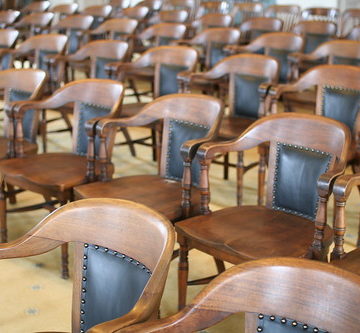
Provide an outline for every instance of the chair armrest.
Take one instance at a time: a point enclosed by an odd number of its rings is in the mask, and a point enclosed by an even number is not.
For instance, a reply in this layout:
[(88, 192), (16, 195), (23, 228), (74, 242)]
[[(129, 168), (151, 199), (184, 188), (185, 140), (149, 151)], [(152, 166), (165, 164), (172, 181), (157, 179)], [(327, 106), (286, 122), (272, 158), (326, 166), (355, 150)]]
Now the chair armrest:
[(359, 186), (360, 184), (360, 174), (358, 173), (359, 174), (345, 175), (339, 176), (336, 180), (334, 185), (333, 188), (333, 192), (337, 202), (346, 202), (354, 186)]
[(228, 45), (224, 47), (223, 51), (229, 55), (235, 55), (235, 54), (247, 52), (247, 50), (245, 46), (235, 45)]
[(238, 150), (236, 148), (238, 139), (234, 139), (234, 140), (215, 142), (207, 142), (200, 146), (197, 151), (197, 154), (196, 154), (200, 161), (210, 160), (210, 161), (229, 152), (236, 151)]
[(181, 147), (180, 149), (181, 157), (182, 155), (184, 161), (190, 161), (194, 159), (196, 155), (198, 148), (202, 145), (208, 142), (210, 142), (216, 140), (217, 135), (207, 135), (209, 136), (203, 138), (186, 141)]
[(320, 197), (328, 199), (327, 198), (331, 195), (334, 183), (337, 177), (341, 176), (344, 173), (346, 165), (345, 163), (341, 163), (339, 167), (334, 170), (325, 173), (320, 176), (317, 182), (318, 194), (319, 192)]

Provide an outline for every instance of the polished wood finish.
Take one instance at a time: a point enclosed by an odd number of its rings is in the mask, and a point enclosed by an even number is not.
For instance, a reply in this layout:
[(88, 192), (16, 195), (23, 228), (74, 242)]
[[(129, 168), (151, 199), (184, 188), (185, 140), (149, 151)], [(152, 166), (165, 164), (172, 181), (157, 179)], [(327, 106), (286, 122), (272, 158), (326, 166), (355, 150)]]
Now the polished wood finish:
[[(255, 17), (261, 17), (263, 14), (263, 6), (261, 3), (257, 2), (246, 2), (242, 3), (236, 3), (234, 4), (231, 12), (231, 16), (233, 17), (233, 24), (236, 25), (240, 24), (249, 19)], [(240, 16), (240, 20), (238, 20), (239, 15)]]
[[(354, 333), (360, 323), (358, 313), (360, 290), (360, 278), (356, 275), (328, 265), (303, 259), (285, 258), (274, 258), (250, 262), (230, 268), (218, 277), (199, 293), (185, 309), (175, 315), (159, 320), (135, 325), (118, 331), (126, 333), (135, 332), (139, 333), (152, 332), (191, 332), (200, 331), (212, 326), (233, 314), (240, 312), (245, 312), (249, 314), (257, 313), (279, 317), (293, 319), (298, 327), (298, 322), (311, 325), (333, 333)], [(254, 327), (249, 333), (257, 331), (261, 332), (262, 327)]]
[[(254, 17), (256, 18), (251, 18), (245, 21), (240, 25), (239, 29), (241, 33), (241, 37), (240, 44), (246, 44), (252, 41), (254, 38), (252, 35), (252, 31), (255, 31), (263, 33), (270, 32), (281, 31), (283, 27), (283, 21), (277, 18), (263, 17)], [(258, 33), (255, 36), (257, 37)]]
[(158, 213), (142, 205), (123, 200), (111, 199), (91, 199), (70, 203), (60, 208), (44, 219), (24, 236), (12, 242), (5, 244), (0, 244), (0, 259), (25, 257), (45, 253), (61, 245), (65, 245), (70, 242), (76, 243), (76, 256), (74, 261), (75, 271), (73, 290), (72, 332), (80, 332), (80, 297), (82, 278), (82, 260), (84, 243), (95, 244), (122, 253), (145, 264), (152, 272), (151, 278), (146, 285), (141, 296), (132, 310), (122, 317), (96, 326), (90, 331), (95, 332), (106, 330), (110, 331), (112, 327), (120, 328), (153, 318), (157, 313), (166, 278), (174, 244), (174, 231), (168, 220)]
[(71, 3), (67, 4), (60, 4), (55, 6), (50, 9), (51, 12), (56, 13), (60, 13), (58, 14), (62, 17), (70, 15), (74, 15), (78, 9), (78, 4), (76, 3)]
[[(111, 180), (105, 169), (111, 158), (111, 151), (103, 146), (99, 148), (102, 153), (100, 161), (103, 166), (101, 170), (102, 182), (75, 187), (75, 194), (76, 198), (100, 197), (104, 196), (130, 199), (147, 205), (154, 208), (166, 216), (174, 223), (190, 215), (197, 215), (199, 211), (199, 190), (193, 187), (191, 176), (191, 164), (199, 145), (216, 137), (223, 111), (222, 104), (219, 100), (209, 96), (188, 94), (176, 94), (161, 97), (143, 107), (139, 113), (132, 117), (126, 118), (102, 120), (97, 125), (99, 137), (102, 145), (106, 143), (107, 137), (117, 127), (146, 126), (162, 119), (163, 125), (161, 151), (159, 149), (159, 176), (144, 175), (125, 177)], [(167, 153), (171, 144), (169, 134), (171, 129), (170, 120), (174, 120), (191, 123), (211, 128), (206, 137), (186, 142), (182, 145), (181, 154), (184, 161), (182, 183), (167, 176)], [(90, 163), (94, 164), (94, 157), (89, 154), (88, 159)]]
[(25, 39), (30, 37), (36, 35), (47, 32), (49, 30), (53, 17), (54, 19), (54, 14), (50, 12), (35, 12), (22, 17), (20, 21), (14, 24), (15, 28), (21, 31), (21, 36)]
[(346, 37), (351, 31), (354, 27), (360, 24), (360, 8), (356, 9), (357, 8), (351, 8), (346, 10), (342, 13), (340, 23), (341, 21), (341, 25), (339, 28), (339, 35), (342, 37)]
[(284, 23), (283, 27), (283, 31), (287, 32), (292, 30), (293, 26), (297, 23), (300, 17), (301, 11), (301, 7), (297, 5), (271, 5), (265, 10), (264, 15), (266, 17), (276, 17), (281, 19)]
[(30, 13), (41, 12), (45, 12), (49, 9), (50, 5), (50, 1), (42, 0), (40, 1), (33, 1), (23, 8), (22, 9), (21, 11), (24, 13)]
[[(6, 224), (6, 216), (7, 212), (6, 203), (7, 194), (4, 190), (4, 183), (44, 195), (45, 203), (26, 208), (27, 210), (45, 208), (50, 211), (54, 210), (56, 203), (64, 204), (73, 198), (72, 187), (89, 181), (86, 157), (81, 155), (78, 149), (79, 139), (79, 124), (82, 112), (81, 107), (82, 103), (109, 108), (111, 114), (117, 114), (122, 101), (123, 87), (121, 83), (110, 80), (89, 79), (72, 82), (59, 89), (51, 96), (45, 100), (13, 103), (10, 112), (10, 128), (16, 124), (15, 131), (15, 141), (11, 146), (15, 147), (15, 154), (17, 158), (4, 161), (0, 166), (2, 177), (2, 186), (0, 192), (0, 209), (1, 237), (2, 241), (7, 241)], [(74, 124), (72, 153), (47, 153), (36, 155), (25, 156), (22, 126), (22, 120), (27, 110), (56, 109), (70, 103), (74, 106)], [(68, 277), (67, 260), (67, 248), (63, 246), (63, 278)], [(87, 148), (95, 152), (94, 143)], [(112, 146), (113, 140), (109, 137), (108, 145)]]
[(191, 23), (190, 29), (193, 31), (188, 34), (191, 36), (193, 36), (198, 33), (206, 29), (210, 28), (223, 27), (227, 27), (231, 26), (232, 22), (232, 16), (227, 14), (215, 13), (208, 13), (195, 20)]
[(0, 27), (2, 28), (6, 28), (7, 26), (11, 26), (18, 18), (20, 14), (20, 12), (15, 10), (1, 10), (0, 13)]
[[(188, 251), (193, 248), (203, 251), (217, 258), (236, 264), (242, 261), (278, 256), (304, 257), (325, 260), (332, 238), (332, 233), (326, 225), (326, 212), (327, 200), (331, 193), (331, 187), (335, 176), (343, 172), (351, 137), (349, 129), (344, 125), (334, 120), (318, 116), (299, 114), (288, 114), (284, 113), (262, 118), (253, 124), (236, 139), (217, 143), (206, 143), (199, 148), (197, 156), (201, 164), (201, 210), (204, 216), (190, 218), (180, 222), (175, 225), (180, 245), (179, 280), (179, 308), (185, 307), (188, 272)], [(328, 169), (326, 179), (321, 186), (319, 208), (316, 213), (315, 224), (301, 216), (293, 216), (291, 213), (273, 208), (273, 189), (276, 182), (276, 159), (278, 142), (327, 152), (331, 154), (331, 164)], [(266, 198), (266, 207), (260, 207), (243, 206), (223, 209), (212, 213), (209, 208), (210, 197), (208, 168), (211, 162), (215, 157), (233, 151), (238, 152), (256, 147), (266, 142), (270, 142), (269, 161)]]

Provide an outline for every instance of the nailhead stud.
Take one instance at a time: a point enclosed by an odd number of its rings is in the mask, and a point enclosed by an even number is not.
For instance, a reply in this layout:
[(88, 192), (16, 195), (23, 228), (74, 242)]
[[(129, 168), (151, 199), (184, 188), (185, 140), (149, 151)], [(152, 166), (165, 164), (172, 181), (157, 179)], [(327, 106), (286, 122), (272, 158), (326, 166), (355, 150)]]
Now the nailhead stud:
[(85, 277), (82, 278), (83, 281), (87, 281), (87, 278)]
[(308, 325), (306, 324), (304, 324), (303, 327), (304, 330), (307, 330), (308, 329)]
[(257, 332), (262, 332), (263, 330), (263, 328), (259, 326), (258, 328), (257, 326)]
[(270, 320), (273, 321), (276, 319), (275, 316), (271, 315), (273, 316), (270, 316)]
[(86, 243), (84, 245), (85, 248), (88, 248), (89, 245)]
[(264, 315), (263, 314), (259, 314), (258, 317), (259, 319), (263, 319), (264, 317)]
[(319, 329), (315, 327), (313, 330), (313, 332), (317, 333), (318, 331), (319, 333)]
[(80, 311), (82, 315), (86, 313), (84, 312), (86, 311), (82, 310)]
[(87, 303), (86, 302), (85, 299), (82, 299), (81, 302), (83, 304)]
[(284, 318), (282, 318), (281, 321), (282, 324), (286, 324), (287, 320)]
[(293, 321), (292, 324), (293, 327), (295, 327), (299, 324), (295, 321)]

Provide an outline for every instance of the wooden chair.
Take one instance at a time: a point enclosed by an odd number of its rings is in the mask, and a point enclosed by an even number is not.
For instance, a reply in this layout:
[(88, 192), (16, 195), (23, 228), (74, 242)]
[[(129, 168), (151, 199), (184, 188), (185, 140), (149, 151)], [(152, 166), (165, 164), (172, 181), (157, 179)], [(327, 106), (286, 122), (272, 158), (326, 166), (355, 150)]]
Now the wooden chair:
[(138, 35), (135, 37), (134, 53), (142, 53), (151, 48), (159, 46), (169, 45), (178, 40), (183, 39), (186, 31), (186, 25), (179, 23), (159, 23), (149, 27), (144, 30)]
[[(89, 79), (70, 83), (61, 88), (48, 98), (40, 101), (22, 102), (14, 103), (10, 111), (9, 128), (11, 128), (16, 124), (15, 138), (14, 143), (16, 159), (4, 160), (0, 165), (2, 180), (2, 185), (0, 189), (0, 209), (1, 239), (4, 243), (7, 239), (7, 228), (6, 217), (8, 213), (6, 199), (8, 195), (5, 191), (5, 183), (26, 190), (41, 194), (45, 199), (44, 203), (12, 210), (16, 212), (43, 208), (53, 211), (57, 203), (63, 205), (73, 198), (73, 187), (89, 181), (87, 174), (87, 162), (86, 158), (87, 148), (87, 136), (85, 130), (85, 122), (95, 117), (102, 117), (118, 111), (122, 100), (123, 88), (122, 84), (111, 80)], [(55, 109), (73, 102), (74, 112), (74, 120), (72, 141), (73, 145), (71, 153), (46, 153), (28, 156), (24, 155), (22, 121), (29, 110)], [(68, 278), (67, 255), (67, 247), (65, 244), (62, 248), (62, 274), (63, 278)]]
[(17, 30), (9, 29), (0, 29), (0, 69), (3, 70), (13, 67), (11, 53), (9, 53), (9, 50), (13, 50), (15, 47), (16, 43), (19, 33)]
[(130, 3), (130, 1), (128, 0), (110, 0), (108, 4), (112, 6), (112, 14), (110, 14), (114, 17), (118, 17), (118, 15), (122, 15), (121, 14), (124, 9), (129, 7)]
[(280, 67), (280, 83), (288, 82), (291, 78), (291, 69), (288, 63), (288, 55), (294, 52), (300, 52), (303, 50), (304, 42), (303, 38), (296, 34), (289, 32), (274, 32), (272, 33), (266, 33), (260, 36), (247, 45), (233, 45), (226, 48), (227, 51), (232, 54), (243, 53), (263, 53), (266, 55), (274, 57), (278, 60)]
[(77, 12), (78, 8), (78, 4), (76, 3), (67, 3), (63, 4), (60, 4), (55, 6), (51, 8), (51, 12), (56, 13), (54, 14), (59, 14), (60, 18), (63, 18), (69, 15), (73, 15)]
[[(138, 25), (138, 21), (134, 19), (124, 17), (122, 18), (115, 18), (107, 20), (94, 30), (90, 31), (90, 37), (91, 39), (94, 35), (97, 40), (99, 35), (103, 39), (119, 40), (123, 40), (129, 44), (131, 44), (135, 34), (136, 29)], [(132, 49), (132, 47), (129, 48)]]
[(184, 9), (179, 9), (181, 10), (161, 10), (158, 15), (158, 19), (159, 23), (184, 23), (188, 20), (189, 16), (189, 12), (188, 11)]
[[(185, 307), (188, 275), (188, 253), (190, 249), (195, 248), (216, 258), (219, 272), (224, 270), (223, 260), (235, 264), (250, 260), (279, 256), (304, 257), (325, 260), (332, 241), (332, 231), (326, 224), (326, 215), (327, 199), (331, 192), (332, 183), (335, 176), (343, 172), (351, 138), (350, 132), (346, 125), (329, 118), (312, 115), (282, 113), (262, 118), (253, 124), (236, 139), (231, 141), (217, 142), (204, 144), (198, 149), (197, 156), (201, 165), (201, 211), (203, 215), (182, 221), (175, 225), (180, 246), (179, 277), (179, 308)], [(210, 195), (209, 188), (209, 166), (214, 157), (233, 151), (240, 152), (258, 146), (270, 141), (269, 162), (266, 197), (266, 206), (242, 206), (225, 208), (211, 213), (209, 208)], [(327, 177), (321, 188), (322, 194), (320, 201), (317, 191), (317, 179), (326, 172)], [(191, 282), (193, 284), (207, 283), (211, 277)], [(259, 168), (260, 183), (264, 181), (264, 168)]]
[[(270, 85), (278, 83), (279, 73), (279, 66), (277, 61), (270, 57), (262, 55), (242, 54), (228, 57), (219, 62), (210, 71), (203, 73), (194, 73), (190, 75), (184, 83), (187, 91), (193, 88), (205, 90), (209, 84), (220, 84), (220, 96), (223, 101), (228, 96), (229, 103), (229, 115), (223, 118), (219, 133), (219, 137), (224, 140), (229, 140), (237, 138), (245, 129), (259, 118), (266, 115), (265, 112), (266, 108), (264, 105), (267, 92), (266, 90), (260, 93), (259, 89), (260, 85), (266, 82)], [(237, 164), (233, 165), (229, 163), (229, 157), (227, 153), (224, 157), (224, 179), (228, 179), (228, 174), (229, 166), (236, 166), (239, 178), (238, 182), (239, 186), (237, 199), (238, 205), (242, 205), (242, 178), (246, 171), (247, 171), (258, 164), (254, 163), (244, 166), (243, 154), (239, 152)]]
[[(4, 98), (4, 110), (8, 107), (10, 103), (18, 101), (35, 101), (41, 97), (46, 80), (46, 71), (35, 69), (8, 69), (0, 71), (0, 88)], [(24, 148), (24, 153), (28, 155), (35, 154), (37, 151), (37, 146), (36, 142), (38, 118), (36, 114), (30, 110), (23, 120)], [(15, 147), (9, 147), (14, 141), (13, 137), (15, 132), (14, 129), (9, 127), (9, 123), (7, 115), (4, 115), (4, 136), (0, 138), (0, 159), (11, 158), (16, 157), (15, 152)]]
[(122, 12), (121, 16), (119, 17), (126, 17), (132, 19), (134, 19), (138, 21), (137, 32), (141, 32), (146, 27), (148, 12), (149, 14), (149, 8), (145, 6), (137, 6), (133, 7), (125, 8)]
[(263, 13), (263, 6), (261, 3), (255, 2), (245, 2), (243, 3), (238, 3), (234, 4), (232, 9), (231, 14), (233, 18), (233, 24), (234, 26), (238, 26), (245, 21), (252, 18), (257, 17), (261, 17)]
[(192, 22), (190, 27), (189, 28), (193, 31), (188, 35), (192, 36), (206, 29), (210, 28), (227, 27), (231, 26), (232, 22), (232, 16), (227, 14), (215, 13), (209, 13), (204, 15), (198, 19)]
[(249, 43), (261, 35), (265, 33), (280, 31), (282, 30), (283, 24), (282, 20), (276, 18), (264, 17), (255, 17), (257, 18), (252, 18), (245, 21), (241, 24), (239, 28), (241, 33), (241, 38), (240, 43), (245, 44)]
[(293, 26), (297, 23), (300, 17), (301, 11), (301, 7), (297, 5), (271, 5), (265, 10), (264, 15), (266, 17), (275, 17), (281, 19), (283, 22), (283, 31), (287, 32), (292, 31)]
[[(122, 107), (122, 111), (121, 115), (125, 117), (129, 117), (138, 113), (145, 104), (140, 102), (140, 95), (136, 88), (135, 80), (144, 80), (152, 82), (152, 97), (155, 99), (161, 96), (172, 94), (182, 91), (182, 87), (179, 83), (177, 77), (179, 73), (185, 75), (194, 71), (198, 60), (198, 54), (193, 48), (182, 46), (160, 46), (148, 50), (132, 63), (114, 63), (108, 65), (114, 77), (123, 82), (127, 80), (131, 81), (131, 87), (135, 90), (135, 94), (138, 98), (139, 103), (125, 104)], [(153, 151), (153, 160), (156, 160), (156, 138), (154, 125), (150, 125), (151, 132), (151, 136), (135, 140), (132, 142), (152, 147)], [(147, 139), (152, 139), (152, 143), (147, 143)]]
[[(196, 187), (199, 181), (199, 164), (193, 160), (197, 149), (201, 143), (215, 139), (223, 111), (222, 103), (217, 99), (209, 96), (186, 94), (176, 94), (161, 97), (148, 104), (136, 115), (130, 118), (110, 119), (99, 122), (97, 126), (100, 143), (103, 154), (101, 158), (103, 165), (102, 179), (93, 185), (76, 186), (75, 191), (76, 199), (87, 198), (98, 198), (103, 197), (128, 199), (144, 204), (157, 210), (174, 223), (186, 217), (198, 214), (199, 210), (199, 191)], [(144, 126), (158, 121), (162, 119), (163, 125), (161, 150), (157, 150), (160, 162), (159, 175), (138, 175), (111, 179), (105, 169), (106, 165), (111, 159), (111, 150), (106, 150), (104, 146), (108, 136), (113, 132), (114, 127)], [(94, 168), (94, 158), (90, 153), (87, 159)], [(94, 141), (95, 137), (89, 137), (89, 142)]]
[[(303, 259), (287, 258), (272, 258), (249, 262), (230, 268), (214, 280), (207, 286), (180, 312), (172, 316), (158, 320), (130, 326), (119, 330), (120, 333), (171, 332), (177, 333), (201, 331), (212, 326), (233, 314), (240, 312), (246, 312), (245, 332), (249, 333), (254, 332), (319, 332), (350, 333), (355, 332), (360, 323), (358, 313), (360, 290), (360, 280), (358, 276), (327, 264), (315, 262)], [(254, 313), (258, 313), (257, 322), (252, 320)], [(116, 330), (115, 324), (111, 329)]]
[(340, 20), (339, 35), (344, 38), (349, 34), (354, 27), (359, 25), (360, 23), (360, 9), (351, 8), (353, 9), (349, 9), (345, 10), (341, 16)]
[(233, 44), (237, 44), (240, 37), (240, 33), (238, 29), (232, 28), (226, 27), (228, 28), (209, 28), (194, 36), (192, 39), (180, 41), (179, 44), (191, 45), (201, 47), (200, 63), (201, 63), (203, 69), (207, 70), (211, 68), (219, 61), (226, 57), (227, 54), (222, 50), (226, 45)]
[(18, 29), (21, 33), (21, 38), (26, 39), (32, 36), (44, 33), (48, 31), (50, 27), (54, 14), (50, 12), (37, 12), (26, 15), (20, 21), (14, 24), (14, 28)]
[(304, 53), (310, 53), (316, 49), (319, 45), (323, 43), (336, 38), (336, 29), (337, 29), (335, 24), (331, 22), (315, 21), (301, 21), (293, 28), (293, 32), (298, 34), (302, 36), (305, 40)]
[(32, 1), (32, 2), (25, 6), (21, 11), (23, 13), (38, 13), (45, 12), (49, 9), (50, 5), (50, 1)]
[(339, 15), (339, 11), (337, 8), (323, 7), (310, 7), (312, 8), (307, 8), (302, 11), (301, 15), (303, 20), (312, 20), (330, 22), (336, 24), (338, 23)]
[(109, 5), (104, 4), (106, 5), (96, 5), (87, 7), (80, 13), (84, 15), (89, 15), (94, 17), (94, 21), (91, 27), (91, 29), (95, 29), (96, 28), (107, 19), (110, 17), (112, 11), (112, 7)]
[(87, 39), (87, 33), (94, 21), (93, 17), (89, 15), (75, 14), (77, 15), (70, 15), (60, 20), (57, 24), (52, 27), (52, 31), (64, 34), (69, 38), (66, 50), (66, 54), (72, 54), (76, 52), (82, 45), (86, 43)]
[[(356, 66), (360, 66), (360, 42), (349, 40), (332, 40), (319, 45), (313, 52), (307, 54), (298, 52), (289, 55), (289, 60), (291, 68), (291, 79), (295, 80), (299, 78), (299, 73), (303, 62), (315, 62), (324, 59), (326, 60), (328, 64), (344, 64)], [(315, 104), (315, 98), (314, 101)]]
[(188, 18), (189, 22), (193, 21), (193, 18), (194, 20), (198, 5), (196, 0), (166, 0), (163, 5), (162, 10), (186, 10), (188, 13)]
[(353, 250), (348, 253), (345, 252), (344, 247), (344, 236), (346, 233), (346, 204), (351, 192), (354, 187), (359, 187), (360, 184), (359, 179), (359, 173), (351, 175), (344, 175), (337, 178), (333, 188), (333, 192), (335, 199), (335, 218), (333, 223), (334, 235), (334, 248), (331, 254), (331, 264), (360, 275), (359, 254), (359, 234), (357, 241), (357, 249)]
[(200, 5), (198, 6), (196, 14), (196, 18), (198, 18), (206, 14), (211, 13), (224, 13), (228, 12), (229, 6), (229, 4), (225, 2), (221, 1), (201, 1)]
[(16, 10), (1, 10), (0, 13), (0, 28), (5, 28), (14, 24), (15, 21), (19, 18), (20, 14), (20, 12)]
[[(105, 199), (96, 199), (70, 203), (48, 216), (21, 238), (10, 243), (0, 245), (0, 259), (32, 256), (44, 253), (71, 242), (75, 244), (72, 322), (72, 332), (101, 331), (109, 325), (115, 325), (119, 328), (156, 318), (165, 283), (174, 243), (174, 231), (169, 221), (158, 213), (142, 205), (123, 200)], [(140, 243), (134, 247), (134, 242)]]

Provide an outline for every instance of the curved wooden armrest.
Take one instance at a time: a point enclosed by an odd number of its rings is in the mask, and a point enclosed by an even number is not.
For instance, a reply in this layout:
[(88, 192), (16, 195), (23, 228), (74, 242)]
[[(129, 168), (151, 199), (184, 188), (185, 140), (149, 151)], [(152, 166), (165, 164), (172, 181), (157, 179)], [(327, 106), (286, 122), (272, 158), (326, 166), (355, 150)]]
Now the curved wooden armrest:
[(272, 87), (274, 86), (274, 83), (270, 83), (272, 82), (268, 83), (263, 83), (259, 85), (258, 91), (260, 95), (261, 96), (263, 97), (267, 95)]
[(5, 49), (0, 49), (0, 56), (7, 54), (16, 54), (16, 50), (8, 48), (3, 48)]
[(251, 52), (247, 46), (233, 45), (226, 45), (223, 50), (229, 55), (233, 55), (241, 53)]
[(190, 161), (194, 159), (197, 151), (200, 146), (208, 142), (214, 141), (215, 140), (217, 135), (207, 135), (209, 136), (200, 139), (196, 139), (187, 141), (181, 146), (180, 151), (181, 154), (185, 162), (186, 161)]
[(354, 186), (359, 186), (360, 184), (360, 174), (354, 174), (350, 175), (344, 175), (340, 176), (337, 178), (333, 187), (333, 192), (337, 202), (346, 202)]
[(346, 165), (345, 163), (341, 163), (339, 167), (334, 170), (325, 173), (320, 176), (317, 182), (318, 194), (319, 192), (320, 197), (327, 198), (330, 196), (335, 181), (337, 177), (341, 176), (344, 173)]
[(134, 68), (136, 68), (133, 63), (115, 62), (109, 62), (111, 63), (107, 63), (104, 67), (105, 71), (108, 71), (114, 73), (125, 72)]
[(189, 83), (191, 81), (192, 77), (192, 76), (194, 73), (190, 71), (182, 71), (177, 74), (177, 80), (179, 80), (185, 83)]
[(270, 96), (274, 99), (278, 99), (282, 96), (281, 95), (287, 92), (295, 92), (299, 90), (295, 87), (295, 86), (287, 84), (278, 84), (276, 85), (272, 85), (268, 91), (269, 96)]
[(208, 142), (200, 146), (197, 151), (197, 157), (201, 160), (211, 160), (220, 155), (223, 155), (229, 152), (233, 151), (237, 151), (237, 146), (238, 139), (233, 140), (217, 142)]
[(302, 62), (303, 61), (314, 61), (320, 58), (314, 54), (307, 54), (296, 52), (295, 52), (288, 55), (288, 59), (291, 63), (296, 64), (298, 64)]

